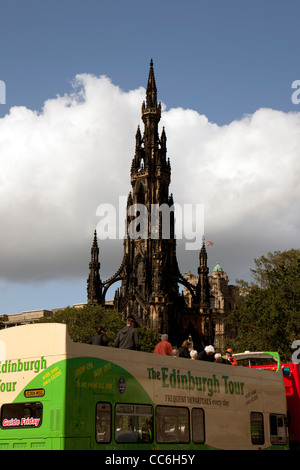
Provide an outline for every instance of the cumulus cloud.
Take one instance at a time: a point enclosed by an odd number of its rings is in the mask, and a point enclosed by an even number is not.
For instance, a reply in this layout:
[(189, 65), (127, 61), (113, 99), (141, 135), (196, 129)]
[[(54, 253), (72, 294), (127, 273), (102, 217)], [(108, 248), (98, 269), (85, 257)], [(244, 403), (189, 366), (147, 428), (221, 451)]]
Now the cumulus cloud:
[(72, 93), (45, 102), (41, 114), (23, 107), (14, 107), (0, 122), (0, 173), (1, 261), (0, 272), (2, 278), (21, 280), (54, 278), (76, 275), (85, 271), (84, 262), (96, 222), (96, 207), (103, 202), (115, 202), (120, 191), (128, 192), (129, 171), (136, 125), (139, 120), (139, 106), (143, 97), (143, 89), (124, 93), (105, 77), (98, 78), (88, 75), (79, 75), (74, 82)]
[[(0, 122), (0, 212), (1, 222), (0, 245), (0, 279), (21, 282), (80, 277), (87, 274), (93, 231), (97, 224), (96, 210), (100, 204), (109, 203), (117, 207), (119, 196), (127, 196), (130, 189), (130, 166), (134, 151), (136, 127), (140, 122), (141, 103), (145, 98), (145, 88), (124, 92), (105, 77), (82, 74), (75, 77), (71, 93), (46, 101), (40, 113), (24, 107), (14, 107)], [(161, 123), (166, 128), (168, 155), (171, 161), (172, 173), (171, 191), (177, 204), (200, 203), (205, 205), (205, 236), (216, 244), (209, 252), (212, 264), (219, 260), (233, 280), (244, 275), (254, 257), (276, 249), (298, 248), (300, 217), (298, 207), (300, 195), (299, 169), (300, 161), (300, 113), (287, 113), (264, 108), (224, 126), (219, 126), (194, 110), (178, 108), (168, 110), (164, 104)], [(100, 243), (102, 279), (109, 277), (119, 266), (122, 256), (122, 241), (107, 240)], [(197, 269), (198, 254), (184, 252), (184, 245), (178, 242), (178, 256), (182, 272)]]
[[(205, 233), (217, 242), (216, 247), (208, 252), (215, 260), (218, 256), (224, 263), (224, 267), (236, 278), (245, 278), (255, 257), (277, 249), (281, 250), (299, 247), (300, 217), (298, 207), (300, 192), (299, 178), (300, 160), (300, 113), (286, 113), (270, 109), (260, 109), (253, 114), (245, 116), (240, 120), (221, 127), (208, 121), (205, 117), (191, 110), (171, 109), (164, 117), (168, 131), (168, 149), (172, 154), (174, 182), (176, 197), (204, 203), (205, 209)], [(181, 174), (188, 184), (182, 185)]]

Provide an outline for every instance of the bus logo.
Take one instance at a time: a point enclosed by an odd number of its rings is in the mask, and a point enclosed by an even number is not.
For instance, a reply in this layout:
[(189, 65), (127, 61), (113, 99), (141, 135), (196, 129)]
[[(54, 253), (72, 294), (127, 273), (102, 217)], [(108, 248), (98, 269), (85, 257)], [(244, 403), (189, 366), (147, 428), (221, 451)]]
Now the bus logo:
[(124, 378), (125, 377), (120, 377), (118, 383), (118, 389), (121, 394), (123, 394), (125, 392), (126, 388), (126, 382)]

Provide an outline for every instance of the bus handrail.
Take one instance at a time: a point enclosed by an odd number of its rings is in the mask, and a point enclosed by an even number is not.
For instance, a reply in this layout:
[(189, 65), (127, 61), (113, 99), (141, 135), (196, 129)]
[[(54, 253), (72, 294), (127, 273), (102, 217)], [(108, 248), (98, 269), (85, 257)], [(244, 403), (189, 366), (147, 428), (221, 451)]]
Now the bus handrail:
[(277, 364), (277, 367), (276, 372), (280, 371), (281, 366), (281, 362), (279, 354), (276, 352), (265, 351), (255, 352), (246, 351), (243, 353), (234, 353), (233, 355), (236, 359), (237, 361), (245, 359), (263, 359), (270, 358), (274, 359)]

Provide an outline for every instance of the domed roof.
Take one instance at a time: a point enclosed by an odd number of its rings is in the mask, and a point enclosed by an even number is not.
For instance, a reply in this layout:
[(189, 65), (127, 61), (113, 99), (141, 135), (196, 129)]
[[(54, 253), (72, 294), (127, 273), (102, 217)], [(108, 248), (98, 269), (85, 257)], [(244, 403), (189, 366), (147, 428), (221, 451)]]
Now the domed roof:
[(213, 270), (213, 272), (224, 272), (222, 267), (220, 265), (218, 261), (217, 262), (217, 263)]

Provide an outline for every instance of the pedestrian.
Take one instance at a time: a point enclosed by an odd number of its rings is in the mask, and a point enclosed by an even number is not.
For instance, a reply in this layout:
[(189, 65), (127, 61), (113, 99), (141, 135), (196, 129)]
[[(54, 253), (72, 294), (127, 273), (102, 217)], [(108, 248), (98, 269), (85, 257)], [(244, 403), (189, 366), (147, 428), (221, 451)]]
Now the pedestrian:
[(162, 333), (161, 340), (156, 346), (154, 350), (155, 355), (156, 354), (160, 354), (165, 355), (172, 356), (172, 345), (168, 340), (168, 336), (167, 334), (163, 334)]
[(205, 347), (203, 351), (201, 351), (198, 355), (198, 360), (208, 361), (209, 362), (213, 362), (214, 360), (215, 349), (214, 348), (212, 345), (209, 345)]
[(225, 356), (227, 360), (229, 360), (232, 365), (237, 366), (238, 366), (238, 363), (236, 359), (234, 358), (232, 349), (230, 348), (229, 347), (226, 351), (226, 356)]
[(118, 348), (134, 350), (140, 350), (141, 344), (139, 335), (138, 331), (134, 327), (135, 323), (134, 318), (128, 317), (126, 321), (126, 325), (118, 333), (115, 342), (115, 347)]
[(192, 360), (196, 360), (198, 355), (198, 352), (196, 350), (192, 349), (190, 352), (190, 356)]
[(231, 365), (231, 362), (225, 358), (224, 359), (220, 353), (216, 353), (214, 357), (215, 358), (215, 362), (223, 364)]
[(97, 331), (96, 335), (92, 336), (88, 342), (88, 344), (104, 346), (108, 346), (108, 341), (107, 336), (105, 330), (105, 328), (101, 326), (100, 325), (97, 329)]
[(190, 358), (189, 348), (190, 346), (190, 341), (188, 340), (184, 340), (181, 347), (179, 347), (178, 352), (178, 356), (181, 357), (186, 358)]

